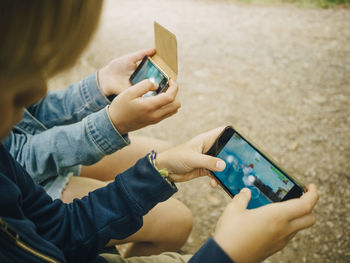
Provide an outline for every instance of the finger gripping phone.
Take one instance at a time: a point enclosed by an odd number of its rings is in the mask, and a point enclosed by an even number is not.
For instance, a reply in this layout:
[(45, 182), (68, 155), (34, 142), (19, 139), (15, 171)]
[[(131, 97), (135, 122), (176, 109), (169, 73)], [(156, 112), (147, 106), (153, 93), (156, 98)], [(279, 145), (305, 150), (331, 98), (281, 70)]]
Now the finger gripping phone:
[(169, 82), (169, 77), (153, 62), (151, 58), (145, 56), (134, 72), (130, 77), (130, 82), (134, 85), (139, 82), (145, 79), (149, 79), (154, 84), (158, 85), (158, 89), (156, 91), (152, 91), (148, 93), (146, 93), (146, 96), (149, 96), (156, 95), (167, 90)]
[(304, 187), (289, 175), (274, 161), (245, 138), (231, 126), (227, 126), (206, 154), (216, 156), (225, 161), (226, 167), (224, 171), (220, 172), (211, 172), (217, 179), (225, 191), (232, 197), (237, 194), (244, 188), (249, 188), (251, 192), (251, 199), (248, 205), (248, 209), (256, 208), (274, 202), (278, 202), (300, 197), (304, 192)]

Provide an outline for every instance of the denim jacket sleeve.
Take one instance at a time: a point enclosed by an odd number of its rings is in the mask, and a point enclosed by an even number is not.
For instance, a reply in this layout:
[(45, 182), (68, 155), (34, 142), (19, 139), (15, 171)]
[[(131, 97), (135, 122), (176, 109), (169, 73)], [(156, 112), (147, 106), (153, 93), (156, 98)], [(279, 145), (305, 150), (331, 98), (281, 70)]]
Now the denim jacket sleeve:
[(41, 100), (27, 109), (31, 114), (48, 128), (58, 125), (70, 124), (79, 121), (88, 115), (101, 109), (110, 104), (110, 101), (102, 94), (98, 85), (97, 76), (97, 72), (76, 83), (71, 85), (67, 89), (55, 91), (49, 91), (47, 95)]
[(69, 172), (71, 167), (79, 164), (88, 165), (96, 162), (106, 155), (110, 154), (122, 148), (130, 143), (128, 135), (120, 135), (111, 122), (107, 112), (107, 107), (89, 115), (79, 122), (68, 125), (57, 126), (34, 135), (21, 133), (20, 127), (14, 129), (9, 137), (4, 141), (4, 145), (15, 159), (24, 167), (37, 183), (39, 183), (53, 176), (64, 175)]

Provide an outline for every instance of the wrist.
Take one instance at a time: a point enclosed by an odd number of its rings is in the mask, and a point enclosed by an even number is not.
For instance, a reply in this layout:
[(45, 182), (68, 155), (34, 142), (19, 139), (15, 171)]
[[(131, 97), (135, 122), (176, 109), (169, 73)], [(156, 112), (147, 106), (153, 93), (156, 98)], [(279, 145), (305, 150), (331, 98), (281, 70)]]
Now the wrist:
[(231, 252), (230, 254), (230, 250), (228, 246), (226, 246), (226, 242), (215, 236), (213, 238), (215, 241), (219, 246), (226, 254), (227, 255), (236, 263), (238, 263), (234, 257), (234, 254), (233, 256)]
[(165, 168), (159, 168), (157, 165), (157, 154), (153, 149), (152, 152), (148, 155), (149, 157), (149, 159), (152, 164), (162, 177), (173, 187), (174, 187), (174, 184), (172, 180), (170, 180), (169, 173), (167, 169)]
[(111, 108), (109, 105), (107, 108), (107, 114), (113, 126), (119, 134), (124, 135), (128, 133), (128, 130), (123, 126), (121, 122), (118, 121), (118, 116), (119, 115), (115, 114), (111, 114)]
[(107, 97), (112, 94), (111, 90), (109, 88), (108, 84), (106, 80), (107, 79), (106, 72), (106, 68), (103, 68), (98, 71), (97, 72), (97, 80), (98, 86), (102, 94)]
[(217, 236), (219, 235), (214, 235), (213, 238), (215, 241), (220, 247), (231, 259), (233, 261), (236, 263), (251, 263), (253, 262), (248, 260), (248, 261), (241, 258), (240, 255), (244, 254), (244, 252), (237, 249), (239, 246), (233, 243), (232, 244), (232, 240), (226, 240), (222, 237)]
[(164, 163), (163, 156), (163, 154), (161, 153), (159, 153), (156, 160), (155, 161), (156, 168), (157, 167), (160, 169), (166, 169), (166, 167)]
[(155, 164), (158, 169), (164, 169), (168, 171), (169, 172), (168, 162), (167, 162), (165, 153), (158, 153), (157, 157), (155, 161)]

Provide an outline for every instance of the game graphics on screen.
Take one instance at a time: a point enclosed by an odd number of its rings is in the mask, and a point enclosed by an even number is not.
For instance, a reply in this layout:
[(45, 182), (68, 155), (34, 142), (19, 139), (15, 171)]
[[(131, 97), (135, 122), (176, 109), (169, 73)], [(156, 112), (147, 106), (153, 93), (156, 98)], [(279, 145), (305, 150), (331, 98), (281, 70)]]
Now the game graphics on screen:
[(157, 68), (153, 65), (151, 61), (147, 59), (147, 60), (143, 61), (141, 68), (138, 70), (137, 74), (135, 74), (131, 82), (135, 84), (145, 79), (148, 79), (153, 83), (159, 86), (159, 88), (155, 91), (151, 91), (144, 95), (144, 97), (152, 96), (156, 95), (167, 85), (168, 81), (165, 75)]
[(226, 167), (224, 171), (215, 173), (221, 182), (232, 195), (238, 194), (240, 190), (246, 187), (250, 189), (252, 196), (248, 206), (249, 209), (259, 207), (273, 202), (277, 202), (281, 201), (294, 185), (281, 171), (268, 161), (258, 152), (237, 134), (234, 134), (218, 155), (218, 157), (224, 160), (226, 164)]

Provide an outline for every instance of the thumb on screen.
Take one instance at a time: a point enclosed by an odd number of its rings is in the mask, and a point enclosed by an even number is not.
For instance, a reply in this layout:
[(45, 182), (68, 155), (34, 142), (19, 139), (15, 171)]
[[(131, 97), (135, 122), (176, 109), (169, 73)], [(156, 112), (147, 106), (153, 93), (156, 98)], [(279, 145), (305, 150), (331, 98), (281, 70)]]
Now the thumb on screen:
[(244, 188), (236, 195), (235, 195), (231, 202), (232, 203), (241, 208), (246, 209), (251, 198), (251, 192), (248, 188)]
[(142, 81), (129, 88), (129, 92), (131, 93), (134, 98), (140, 97), (149, 91), (153, 91), (157, 90), (158, 86), (159, 85), (156, 85), (149, 80), (147, 79), (146, 79)]

